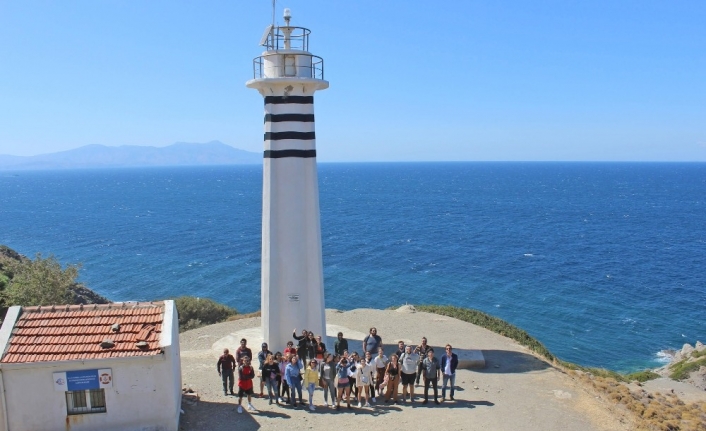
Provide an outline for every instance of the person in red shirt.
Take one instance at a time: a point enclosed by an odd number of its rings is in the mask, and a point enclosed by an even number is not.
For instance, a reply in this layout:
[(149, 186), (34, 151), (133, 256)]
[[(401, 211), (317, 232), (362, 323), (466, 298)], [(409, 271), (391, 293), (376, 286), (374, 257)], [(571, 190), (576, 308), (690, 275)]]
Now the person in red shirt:
[(238, 394), (238, 413), (243, 413), (242, 402), (243, 395), (247, 395), (248, 402), (247, 405), (248, 410), (253, 411), (255, 410), (254, 406), (251, 404), (253, 392), (253, 380), (255, 376), (254, 368), (251, 365), (249, 357), (245, 356), (242, 359), (243, 364), (238, 367), (238, 377), (239, 375), (238, 385), (239, 389)]
[(287, 344), (286, 348), (284, 350), (283, 354), (285, 355), (289, 354), (293, 355), (297, 353), (297, 349), (294, 347), (294, 343), (292, 341), (288, 341)]

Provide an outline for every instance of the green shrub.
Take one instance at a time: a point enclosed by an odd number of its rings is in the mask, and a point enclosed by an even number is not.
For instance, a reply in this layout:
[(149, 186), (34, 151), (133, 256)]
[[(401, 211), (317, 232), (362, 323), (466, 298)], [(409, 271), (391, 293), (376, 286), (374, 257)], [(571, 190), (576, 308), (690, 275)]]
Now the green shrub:
[[(660, 376), (648, 370), (626, 375), (610, 370), (599, 368), (586, 367), (558, 359), (541, 343), (532, 337), (525, 331), (503, 320), (477, 310), (451, 306), (422, 305), (414, 307), (419, 311), (433, 313), (458, 319), (484, 328), (514, 340), (535, 352), (547, 360), (555, 362), (566, 369), (583, 371), (599, 377), (608, 378), (623, 382), (636, 380), (647, 381)], [(399, 307), (390, 307), (394, 309)]]
[(691, 355), (692, 358), (698, 358), (706, 355), (706, 349), (699, 351), (693, 351)]
[(532, 337), (525, 331), (499, 318), (489, 315), (478, 310), (449, 306), (423, 305), (414, 307), (419, 311), (428, 312), (451, 317), (485, 328), (501, 335), (512, 339), (535, 352), (549, 361), (553, 361), (555, 358), (544, 345)]
[(71, 287), (75, 285), (80, 265), (69, 265), (64, 269), (54, 256), (50, 256), (44, 260), (39, 252), (34, 260), (27, 259), (11, 262), (9, 266), (13, 274), (2, 294), (3, 299), (7, 307), (15, 305), (27, 306), (48, 305), (58, 305), (71, 304), (73, 299)]
[(635, 381), (644, 382), (655, 379), (660, 377), (660, 375), (650, 370), (646, 370), (642, 371), (628, 374), (624, 377), (629, 381)]
[(699, 369), (701, 365), (706, 366), (706, 357), (705, 357), (692, 362), (689, 362), (685, 359), (674, 364), (669, 367), (672, 372), (669, 377), (676, 380), (682, 380), (688, 378), (690, 373)]
[(201, 298), (188, 296), (185, 296), (174, 299), (179, 316), (179, 323), (180, 331), (184, 331), (197, 328), (203, 326), (225, 321), (229, 318), (237, 314), (237, 310), (207, 298)]

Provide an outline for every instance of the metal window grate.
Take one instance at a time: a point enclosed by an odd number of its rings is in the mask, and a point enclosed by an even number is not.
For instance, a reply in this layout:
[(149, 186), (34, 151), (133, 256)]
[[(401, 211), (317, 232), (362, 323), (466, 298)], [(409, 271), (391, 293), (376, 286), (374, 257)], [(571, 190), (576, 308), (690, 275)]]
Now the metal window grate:
[(98, 390), (89, 390), (89, 395), (92, 411), (97, 411), (106, 412), (105, 393), (103, 389)]
[(105, 392), (104, 389), (91, 389), (93, 390), (73, 391), (66, 391), (67, 414), (71, 415), (95, 413), (101, 413), (106, 412)]

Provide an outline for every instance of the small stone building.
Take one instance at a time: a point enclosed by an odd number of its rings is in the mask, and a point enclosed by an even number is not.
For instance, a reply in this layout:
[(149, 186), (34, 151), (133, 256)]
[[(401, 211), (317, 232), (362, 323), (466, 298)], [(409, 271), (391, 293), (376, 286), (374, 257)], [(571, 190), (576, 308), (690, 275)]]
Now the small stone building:
[(180, 364), (177, 311), (173, 300), (153, 303), (116, 303), (112, 304), (38, 307), (10, 307), (0, 331), (0, 431), (85, 430), (178, 430), (181, 402), (181, 368)]

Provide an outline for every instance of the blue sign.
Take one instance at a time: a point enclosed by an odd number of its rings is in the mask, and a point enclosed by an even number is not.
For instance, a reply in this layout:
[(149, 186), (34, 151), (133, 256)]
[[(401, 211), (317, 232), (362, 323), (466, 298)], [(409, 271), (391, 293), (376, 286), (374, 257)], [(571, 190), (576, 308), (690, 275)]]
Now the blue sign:
[(100, 385), (98, 377), (98, 370), (94, 369), (92, 370), (68, 371), (66, 373), (67, 390), (72, 391), (77, 391), (91, 389), (99, 389)]

